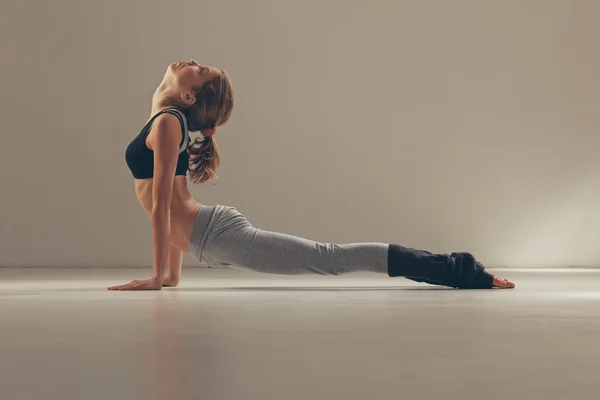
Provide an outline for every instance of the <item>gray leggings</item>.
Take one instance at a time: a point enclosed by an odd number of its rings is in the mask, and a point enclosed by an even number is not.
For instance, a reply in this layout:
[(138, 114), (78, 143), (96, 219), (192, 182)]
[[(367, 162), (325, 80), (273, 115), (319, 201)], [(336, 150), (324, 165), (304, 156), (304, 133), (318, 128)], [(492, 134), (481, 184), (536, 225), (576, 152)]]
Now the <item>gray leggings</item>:
[(202, 264), (215, 267), (222, 266), (265, 273), (295, 275), (306, 274), (337, 275), (360, 271), (366, 271), (388, 273), (388, 244), (380, 243), (331, 244), (321, 243), (298, 237), (281, 233), (266, 231), (256, 228), (239, 212), (233, 207), (218, 205), (201, 207), (191, 235), (189, 252)]

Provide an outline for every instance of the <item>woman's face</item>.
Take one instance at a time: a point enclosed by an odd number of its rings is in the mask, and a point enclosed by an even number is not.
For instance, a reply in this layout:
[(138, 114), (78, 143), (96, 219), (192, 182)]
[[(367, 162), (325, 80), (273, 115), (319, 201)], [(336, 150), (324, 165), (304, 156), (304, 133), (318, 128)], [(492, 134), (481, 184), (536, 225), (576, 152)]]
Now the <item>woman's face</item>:
[(188, 91), (202, 87), (206, 82), (210, 81), (219, 76), (220, 72), (216, 69), (211, 67), (198, 64), (195, 60), (191, 60), (187, 61), (180, 61), (169, 65), (165, 78), (170, 78), (180, 91)]

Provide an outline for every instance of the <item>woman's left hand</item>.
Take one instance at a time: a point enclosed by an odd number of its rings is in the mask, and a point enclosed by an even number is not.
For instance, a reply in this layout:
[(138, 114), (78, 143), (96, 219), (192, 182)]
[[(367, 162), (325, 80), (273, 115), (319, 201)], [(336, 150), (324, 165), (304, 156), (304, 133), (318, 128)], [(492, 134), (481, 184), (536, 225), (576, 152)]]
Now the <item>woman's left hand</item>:
[(149, 279), (145, 280), (135, 280), (123, 285), (109, 287), (108, 290), (159, 290), (163, 287), (162, 282), (159, 282), (154, 279)]

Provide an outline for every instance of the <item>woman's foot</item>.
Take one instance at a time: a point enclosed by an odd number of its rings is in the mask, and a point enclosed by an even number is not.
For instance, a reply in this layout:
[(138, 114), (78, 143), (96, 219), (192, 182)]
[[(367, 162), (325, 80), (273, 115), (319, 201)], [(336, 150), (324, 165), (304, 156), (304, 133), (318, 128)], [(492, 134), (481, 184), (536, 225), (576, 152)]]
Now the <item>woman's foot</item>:
[(506, 280), (508, 279), (503, 279), (495, 276), (493, 279), (493, 286), (496, 287), (503, 289), (510, 289), (515, 288), (515, 284), (513, 282)]

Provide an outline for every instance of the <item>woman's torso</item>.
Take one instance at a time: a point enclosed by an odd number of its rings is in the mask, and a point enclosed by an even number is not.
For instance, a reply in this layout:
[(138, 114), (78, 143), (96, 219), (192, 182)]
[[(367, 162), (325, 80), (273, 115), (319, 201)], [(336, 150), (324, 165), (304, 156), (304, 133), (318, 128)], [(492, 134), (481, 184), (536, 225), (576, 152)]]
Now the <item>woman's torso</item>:
[(201, 205), (194, 200), (187, 186), (186, 178), (188, 159), (187, 146), (189, 142), (187, 123), (185, 116), (182, 112), (176, 109), (169, 108), (165, 110), (156, 110), (137, 137), (133, 139), (126, 151), (126, 160), (134, 177), (135, 192), (138, 200), (146, 212), (150, 217), (153, 206), (153, 198), (152, 194), (153, 180), (153, 152), (147, 145), (147, 137), (152, 129), (153, 121), (161, 114), (166, 113), (176, 115), (180, 120), (182, 132), (182, 139), (176, 174), (174, 178), (170, 214), (170, 230), (171, 244), (181, 250), (187, 252), (189, 245), (189, 239), (199, 210)]
[[(174, 180), (171, 204), (170, 223), (171, 232), (170, 235), (172, 245), (182, 251), (187, 252), (189, 247), (189, 239), (201, 204), (194, 200), (187, 186), (187, 181), (185, 176), (176, 176)], [(153, 179), (135, 179), (135, 192), (139, 202), (150, 218), (153, 206), (152, 193)]]

